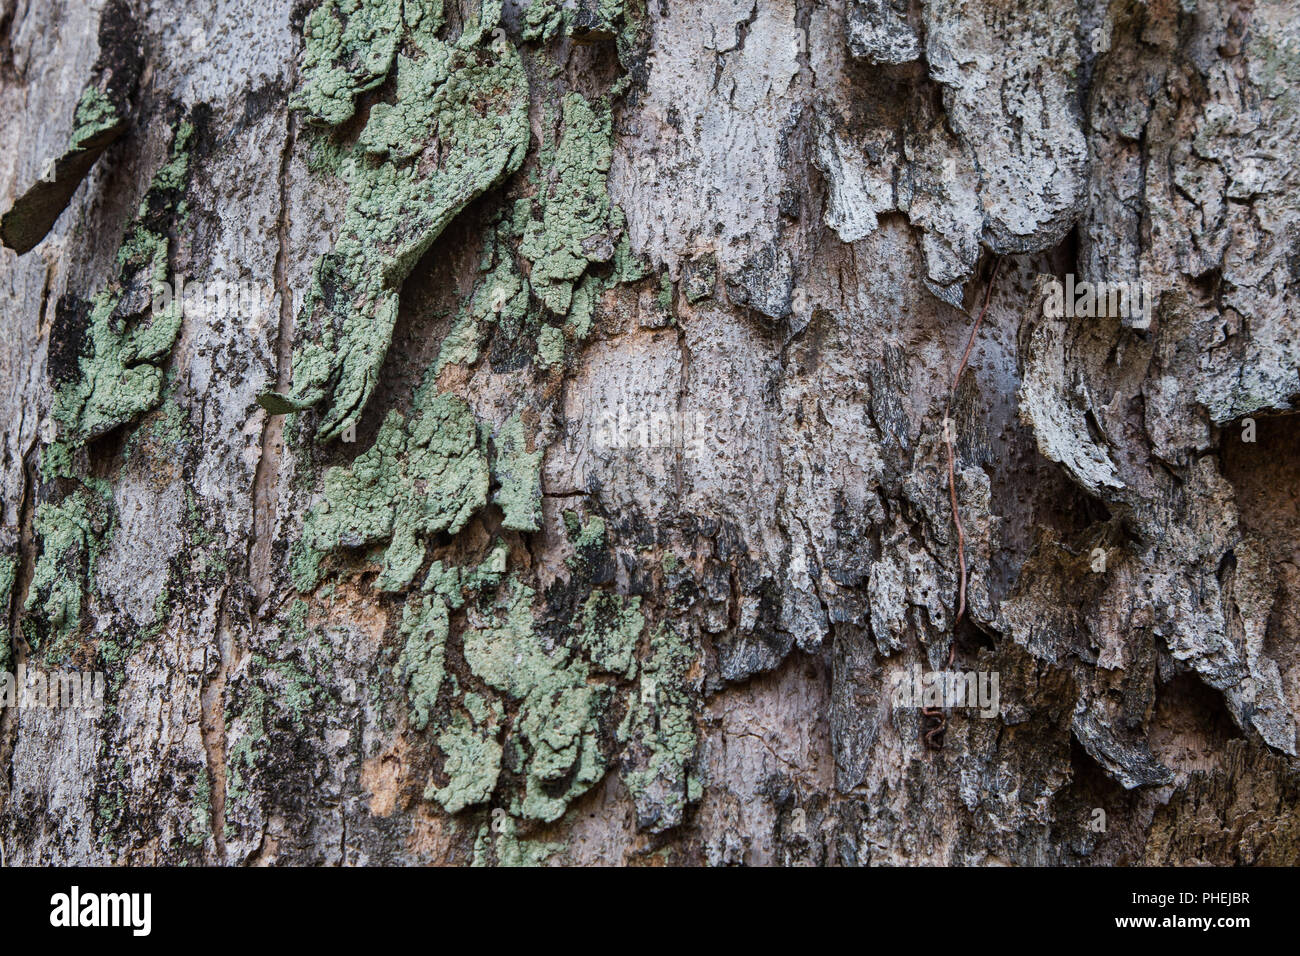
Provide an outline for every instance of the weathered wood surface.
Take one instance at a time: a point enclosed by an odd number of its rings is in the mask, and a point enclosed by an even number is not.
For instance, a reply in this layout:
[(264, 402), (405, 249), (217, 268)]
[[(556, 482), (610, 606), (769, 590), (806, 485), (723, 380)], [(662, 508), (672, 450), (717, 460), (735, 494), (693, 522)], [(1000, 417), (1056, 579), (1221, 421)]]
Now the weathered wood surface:
[[(6, 666), (105, 672), (102, 713), (8, 707), (0, 717), (0, 842), (7, 863), (1300, 863), (1296, 729), (1300, 683), (1300, 15), (1288, 0), (832, 0), (638, 0), (517, 5), (386, 0), (191, 4), (0, 0), (0, 208), (8, 210), (62, 158), (118, 122), (88, 86), (127, 116), (43, 241), (23, 255), (0, 249), (0, 482)], [(950, 411), (969, 585), (954, 667), (999, 675), (997, 715), (952, 711), (939, 750), (924, 746), (925, 718), (890, 701), (894, 677), (949, 660), (960, 579), (943, 433), (944, 404), (997, 258), (991, 302)], [(1142, 284), (1152, 292), (1148, 316), (1049, 315), (1047, 275)], [(208, 290), (208, 302), (151, 310), (156, 281)], [(101, 51), (102, 16), (127, 17), (139, 48)]]

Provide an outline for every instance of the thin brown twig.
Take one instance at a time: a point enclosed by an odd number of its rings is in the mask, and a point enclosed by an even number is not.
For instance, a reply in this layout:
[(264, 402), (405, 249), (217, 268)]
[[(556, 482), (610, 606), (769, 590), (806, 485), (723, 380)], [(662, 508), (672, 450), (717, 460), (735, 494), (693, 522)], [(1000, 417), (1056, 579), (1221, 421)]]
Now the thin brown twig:
[[(968, 577), (965, 552), (965, 540), (955, 484), (955, 455), (950, 417), (951, 408), (961, 376), (964, 371), (989, 305), (1001, 259), (995, 259), (986, 289), (983, 304), (973, 324), (968, 341), (954, 375), (945, 404), (943, 433), (947, 457), (948, 481), (953, 520), (957, 538), (960, 577), (957, 609), (954, 620), (946, 669), (951, 670), (955, 657), (958, 627), (965, 614)], [(946, 720), (942, 708), (922, 708), (922, 714), (938, 723), (925, 734), (926, 744), (934, 750), (942, 747), (941, 737), (946, 728)]]
[[(960, 574), (959, 601), (954, 623), (954, 634), (963, 617), (966, 605), (967, 577), (964, 530), (961, 520), (955, 484), (955, 458), (952, 429), (945, 428), (945, 441), (947, 456), (950, 496), (954, 525), (957, 533)], [(945, 421), (949, 420), (949, 414), (961, 376), (964, 371), (978, 333), (988, 309), (1000, 261), (995, 259), (982, 306), (973, 326), (964, 352), (953, 378), (948, 398), (945, 405)]]

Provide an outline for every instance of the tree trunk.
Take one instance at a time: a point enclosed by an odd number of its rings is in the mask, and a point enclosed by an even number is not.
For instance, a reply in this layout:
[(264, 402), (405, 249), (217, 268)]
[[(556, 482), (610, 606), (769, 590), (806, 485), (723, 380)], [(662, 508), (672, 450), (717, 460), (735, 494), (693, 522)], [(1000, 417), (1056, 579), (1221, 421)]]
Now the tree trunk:
[[(0, 166), (3, 419), (0, 668), (14, 675), (0, 721), (0, 850), (6, 863), (1234, 864), (1300, 862), (1300, 492), (1300, 18), (1290, 0), (531, 0), (330, 0), (244, 4), (0, 0)], [(71, 707), (51, 688), (99, 673), (103, 700)]]

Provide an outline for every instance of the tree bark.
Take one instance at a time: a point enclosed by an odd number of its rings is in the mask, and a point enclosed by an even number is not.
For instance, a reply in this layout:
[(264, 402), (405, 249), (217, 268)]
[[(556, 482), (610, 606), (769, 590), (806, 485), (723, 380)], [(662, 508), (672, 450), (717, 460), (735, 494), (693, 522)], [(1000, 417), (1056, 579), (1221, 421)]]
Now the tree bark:
[[(104, 674), (101, 707), (45, 707), (17, 695), (0, 713), (0, 844), (5, 862), (173, 864), (1263, 864), (1300, 862), (1300, 443), (1300, 18), (1289, 0), (576, 0), (328, 0), (250, 4), (0, 0), (0, 200), (3, 415), (0, 669), (17, 674)], [(983, 705), (904, 699), (933, 672), (972, 674)]]

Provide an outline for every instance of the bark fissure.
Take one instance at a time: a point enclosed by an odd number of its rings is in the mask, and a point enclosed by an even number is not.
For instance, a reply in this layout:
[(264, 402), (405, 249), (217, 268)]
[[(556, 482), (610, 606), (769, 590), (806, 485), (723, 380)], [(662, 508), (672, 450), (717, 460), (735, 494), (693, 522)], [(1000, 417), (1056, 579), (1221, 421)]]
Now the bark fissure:
[[(266, 412), (253, 484), (253, 527), (249, 557), (250, 574), (258, 617), (263, 616), (275, 584), (271, 565), (276, 527), (278, 491), (284, 440), (284, 416)], [(276, 225), (277, 246), (273, 274), (279, 301), (278, 321), (274, 338), (275, 391), (286, 391), (291, 380), (291, 370), (295, 301), (288, 283), (290, 193), (288, 178), (296, 138), (294, 114), (286, 113), (286, 125), (277, 181), (279, 189), (279, 214)]]
[[(0, 343), (0, 392), (12, 426), (1, 435), (0, 587), (14, 663), (109, 674), (108, 711), (95, 720), (34, 708), (0, 712), (0, 846), (8, 862), (173, 863), (1294, 863), (1300, 856), (1295, 455), (1300, 389), (1300, 26), (1283, 0), (1111, 0), (1084, 9), (1068, 0), (709, 0), (497, 3), (343, 0), (193, 7), (197, 46), (152, 7), (137, 29), (150, 63), (117, 117), (84, 85), (100, 32), (85, 0), (50, 0), (0, 31), (0, 196), (9, 208), (44, 160), (71, 151), (48, 117), (73, 114), (123, 133), (32, 253), (0, 250), (0, 307), (14, 328)], [(914, 700), (903, 692), (945, 670), (962, 675), (975, 700)], [(155, 283), (202, 286), (169, 326), (150, 309)], [(268, 307), (213, 295), (226, 280)], [(74, 442), (36, 425), (52, 407)]]

